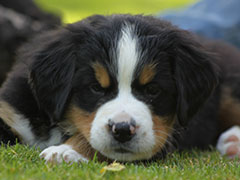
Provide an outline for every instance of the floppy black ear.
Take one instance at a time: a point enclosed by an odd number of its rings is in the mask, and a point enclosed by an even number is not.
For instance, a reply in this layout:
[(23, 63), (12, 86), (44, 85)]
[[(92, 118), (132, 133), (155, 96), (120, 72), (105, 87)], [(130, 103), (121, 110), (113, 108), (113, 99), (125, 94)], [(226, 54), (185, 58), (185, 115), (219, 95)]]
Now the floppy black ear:
[(177, 46), (175, 50), (177, 55), (175, 58), (175, 76), (177, 87), (178, 95), (177, 114), (180, 124), (184, 125), (194, 116), (211, 94), (217, 85), (218, 81), (218, 68), (214, 63), (215, 55), (208, 53), (201, 45), (197, 43), (191, 35), (183, 31), (180, 35), (180, 39)]
[(75, 59), (76, 61), (75, 49), (71, 33), (64, 29), (63, 30), (51, 32), (35, 41), (34, 43), (40, 43), (39, 47), (34, 48), (36, 49), (33, 56), (33, 60), (30, 69), (30, 81), (32, 88), (34, 94), (40, 108), (48, 114), (50, 118), (59, 119), (61, 115), (71, 90), (71, 84), (74, 73), (75, 67)]

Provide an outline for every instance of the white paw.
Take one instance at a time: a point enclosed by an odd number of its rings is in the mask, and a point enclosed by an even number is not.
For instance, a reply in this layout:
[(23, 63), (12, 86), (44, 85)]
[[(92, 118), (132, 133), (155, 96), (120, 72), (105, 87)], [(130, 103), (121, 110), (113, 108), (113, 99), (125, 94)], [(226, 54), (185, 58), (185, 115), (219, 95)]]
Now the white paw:
[(88, 162), (88, 160), (80, 154), (74, 150), (72, 148), (70, 145), (63, 144), (61, 145), (55, 146), (51, 146), (45, 149), (40, 153), (40, 157), (45, 159), (46, 162), (52, 162), (61, 163), (64, 161), (69, 163), (78, 162)]
[(219, 152), (223, 155), (225, 155), (230, 158), (234, 158), (236, 157), (240, 158), (240, 127), (238, 126), (233, 126), (233, 127), (229, 129), (220, 135), (219, 139), (218, 140), (216, 148), (217, 148)]

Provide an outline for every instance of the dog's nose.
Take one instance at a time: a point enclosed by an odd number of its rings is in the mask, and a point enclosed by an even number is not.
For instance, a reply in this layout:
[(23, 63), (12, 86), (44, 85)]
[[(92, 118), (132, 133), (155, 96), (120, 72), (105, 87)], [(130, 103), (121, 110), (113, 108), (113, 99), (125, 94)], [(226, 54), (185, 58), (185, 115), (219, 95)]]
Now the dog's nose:
[(109, 129), (111, 132), (115, 140), (117, 140), (119, 142), (123, 143), (131, 140), (136, 133), (136, 124), (135, 120), (131, 119), (122, 119), (122, 121), (116, 121), (116, 118), (112, 118), (114, 119), (110, 119), (108, 123)]

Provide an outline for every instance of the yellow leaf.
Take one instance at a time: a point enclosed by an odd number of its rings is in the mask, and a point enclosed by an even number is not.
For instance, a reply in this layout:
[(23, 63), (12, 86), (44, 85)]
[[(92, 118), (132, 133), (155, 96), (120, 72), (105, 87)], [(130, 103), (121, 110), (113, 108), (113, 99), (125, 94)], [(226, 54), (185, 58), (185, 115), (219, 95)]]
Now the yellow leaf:
[(115, 162), (113, 162), (113, 163), (107, 166), (104, 166), (100, 171), (101, 174), (105, 173), (107, 171), (114, 171), (112, 172), (120, 171), (126, 168), (125, 167), (125, 166), (119, 163)]

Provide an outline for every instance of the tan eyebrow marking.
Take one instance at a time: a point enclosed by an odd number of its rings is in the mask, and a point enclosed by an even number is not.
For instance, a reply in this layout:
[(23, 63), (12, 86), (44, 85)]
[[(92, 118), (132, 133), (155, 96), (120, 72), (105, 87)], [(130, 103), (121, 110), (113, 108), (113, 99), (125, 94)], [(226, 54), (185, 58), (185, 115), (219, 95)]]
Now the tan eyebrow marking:
[(97, 62), (96, 64), (95, 62), (92, 66), (95, 72), (95, 76), (100, 85), (104, 88), (106, 88), (110, 86), (110, 78), (108, 73), (105, 67), (99, 63)]
[(144, 85), (148, 83), (152, 80), (156, 73), (155, 69), (156, 65), (157, 64), (148, 64), (146, 65), (145, 65), (141, 73), (140, 72), (139, 83), (142, 85)]

